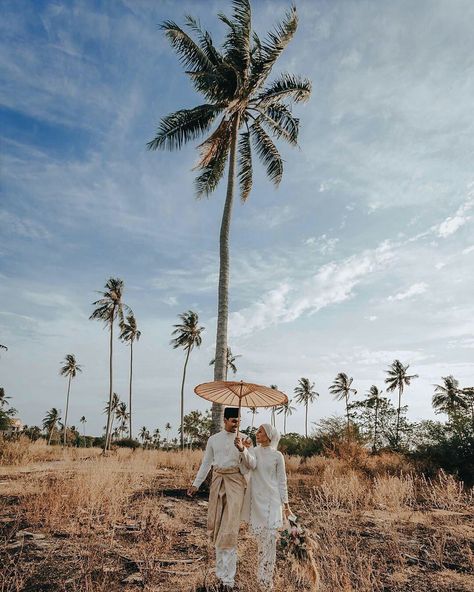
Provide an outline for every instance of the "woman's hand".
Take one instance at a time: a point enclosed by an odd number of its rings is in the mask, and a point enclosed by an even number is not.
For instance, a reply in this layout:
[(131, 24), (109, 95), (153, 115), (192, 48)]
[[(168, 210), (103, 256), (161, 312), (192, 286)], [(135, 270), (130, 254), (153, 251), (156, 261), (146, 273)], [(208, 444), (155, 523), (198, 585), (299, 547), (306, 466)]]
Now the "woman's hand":
[(242, 452), (244, 451), (244, 447), (243, 442), (241, 437), (237, 437), (234, 441), (234, 444), (239, 451)]
[(293, 514), (289, 506), (289, 503), (285, 503), (283, 512), (286, 519), (288, 520), (289, 517)]

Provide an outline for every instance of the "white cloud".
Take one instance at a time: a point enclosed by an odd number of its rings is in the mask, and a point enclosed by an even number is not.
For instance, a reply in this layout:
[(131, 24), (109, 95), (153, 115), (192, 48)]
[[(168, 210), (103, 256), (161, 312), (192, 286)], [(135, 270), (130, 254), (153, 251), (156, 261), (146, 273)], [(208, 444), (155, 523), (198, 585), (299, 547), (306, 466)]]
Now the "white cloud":
[(40, 223), (26, 217), (22, 218), (12, 213), (5, 210), (0, 210), (0, 225), (2, 225), (5, 233), (12, 233), (30, 239), (38, 239), (45, 240), (51, 238), (50, 232)]
[(278, 323), (292, 322), (304, 314), (313, 314), (330, 305), (340, 303), (354, 296), (354, 288), (367, 276), (389, 262), (393, 256), (393, 250), (390, 244), (386, 241), (373, 250), (367, 250), (338, 262), (330, 262), (322, 267), (308, 279), (295, 282), (289, 278), (274, 289), (267, 291), (259, 301), (249, 306), (231, 314), (229, 326), (232, 336), (246, 335)]
[(438, 237), (446, 238), (456, 232), (469, 221), (471, 217), (468, 214), (474, 205), (474, 197), (470, 197), (464, 204), (462, 204), (454, 215), (447, 218), (441, 223), (437, 229)]
[(463, 248), (462, 254), (468, 254), (474, 251), (474, 245), (471, 245), (471, 246), (464, 249)]
[(405, 291), (398, 293), (393, 296), (389, 296), (388, 299), (390, 301), (400, 300), (404, 300), (412, 297), (418, 295), (425, 293), (428, 288), (427, 284), (423, 282), (419, 282), (412, 285)]

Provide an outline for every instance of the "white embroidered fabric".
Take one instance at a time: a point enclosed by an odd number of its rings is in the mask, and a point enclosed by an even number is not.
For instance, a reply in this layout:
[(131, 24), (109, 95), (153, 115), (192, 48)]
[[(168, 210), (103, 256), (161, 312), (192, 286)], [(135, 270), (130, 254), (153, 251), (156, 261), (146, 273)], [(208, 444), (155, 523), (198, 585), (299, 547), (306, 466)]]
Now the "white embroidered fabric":
[(269, 529), (261, 528), (253, 532), (257, 538), (258, 550), (258, 559), (257, 578), (260, 585), (266, 590), (271, 591), (273, 588), (273, 576), (276, 560), (276, 545), (279, 534), (277, 529)]
[(216, 577), (221, 580), (224, 585), (233, 586), (236, 572), (237, 562), (237, 548), (223, 549), (216, 547)]

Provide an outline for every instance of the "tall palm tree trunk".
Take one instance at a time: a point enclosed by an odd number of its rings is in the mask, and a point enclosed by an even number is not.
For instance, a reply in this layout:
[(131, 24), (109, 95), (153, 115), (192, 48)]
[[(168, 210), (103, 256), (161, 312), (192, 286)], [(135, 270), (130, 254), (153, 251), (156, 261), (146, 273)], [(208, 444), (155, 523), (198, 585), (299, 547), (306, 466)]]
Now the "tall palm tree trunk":
[(115, 308), (114, 308), (111, 316), (110, 327), (110, 345), (109, 368), (109, 403), (106, 429), (105, 440), (103, 451), (104, 455), (109, 445), (109, 431), (111, 431), (110, 423), (112, 410), (113, 384), (113, 325)]
[(52, 436), (54, 428), (54, 424), (51, 429), (50, 429), (48, 441), (48, 445), (52, 444), (51, 443)]
[[(229, 283), (230, 271), (229, 246), (230, 228), (233, 200), (234, 196), (235, 174), (237, 155), (237, 142), (240, 119), (240, 112), (234, 116), (230, 149), (228, 179), (226, 197), (223, 213), (220, 232), (220, 247), (219, 251), (220, 261), (218, 292), (218, 311), (214, 375), (214, 381), (225, 380), (226, 372), (227, 338), (229, 302)], [(222, 429), (223, 405), (212, 403), (212, 419), (211, 432), (216, 433)]]
[(349, 415), (348, 402), (348, 398), (347, 393), (345, 399), (346, 405), (346, 409), (347, 427), (347, 438), (349, 441), (350, 437), (350, 422)]
[(308, 435), (308, 431), (307, 427), (308, 421), (308, 403), (306, 403), (305, 418), (305, 436), (307, 439)]
[(67, 423), (68, 413), (69, 399), (70, 393), (71, 379), (71, 375), (69, 375), (66, 406), (65, 415), (64, 430), (63, 447), (66, 446), (67, 440)]
[(131, 439), (133, 438), (132, 433), (132, 383), (133, 361), (133, 338), (130, 342), (130, 370), (129, 393), (129, 438)]
[(374, 430), (373, 449), (374, 453), (376, 451), (377, 447), (377, 437), (378, 417), (378, 398), (377, 400), (375, 410)]
[(396, 434), (396, 445), (398, 449), (399, 443), (399, 426), (400, 420), (401, 400), (402, 390), (400, 386), (399, 389), (399, 396), (397, 413)]
[(187, 366), (190, 353), (191, 349), (192, 348), (188, 347), (183, 371), (183, 375), (181, 389), (181, 406), (180, 415), (181, 421), (180, 440), (181, 450), (184, 450), (184, 429), (183, 431), (184, 423), (184, 389), (186, 373)]
[(285, 411), (284, 416), (284, 433), (286, 436), (286, 426), (287, 414)]

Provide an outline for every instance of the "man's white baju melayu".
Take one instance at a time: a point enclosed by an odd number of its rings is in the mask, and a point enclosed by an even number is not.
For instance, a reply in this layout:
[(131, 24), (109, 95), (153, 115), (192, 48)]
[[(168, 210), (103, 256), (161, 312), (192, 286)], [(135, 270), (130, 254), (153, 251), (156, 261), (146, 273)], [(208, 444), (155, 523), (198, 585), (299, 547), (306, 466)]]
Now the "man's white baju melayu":
[(247, 482), (244, 476), (255, 465), (255, 461), (248, 451), (239, 452), (234, 443), (236, 437), (235, 433), (223, 430), (209, 438), (201, 465), (193, 484), (197, 489), (203, 483), (212, 465), (214, 467), (213, 480), (210, 493), (208, 516), (208, 527), (209, 533), (216, 547), (216, 576), (226, 585), (233, 587), (237, 564), (237, 539), (241, 518), (241, 514)]
[(277, 430), (268, 424), (264, 424), (264, 428), (271, 441), (269, 447), (258, 446), (250, 452), (256, 460), (256, 468), (251, 473), (250, 484), (246, 495), (243, 519), (249, 522), (250, 528), (256, 537), (258, 545), (258, 565), (257, 574), (259, 582), (266, 590), (271, 590), (273, 586), (273, 575), (276, 559), (276, 545), (278, 538), (278, 531), (283, 525), (282, 505), (288, 502), (287, 481), (283, 454), (276, 450), (279, 438)]

